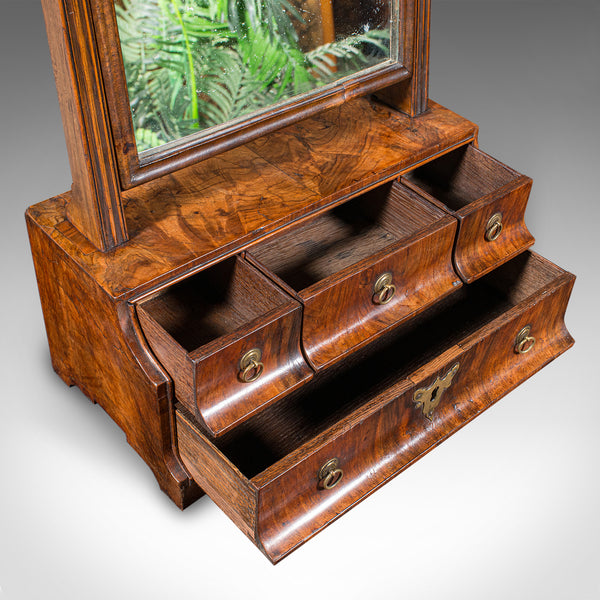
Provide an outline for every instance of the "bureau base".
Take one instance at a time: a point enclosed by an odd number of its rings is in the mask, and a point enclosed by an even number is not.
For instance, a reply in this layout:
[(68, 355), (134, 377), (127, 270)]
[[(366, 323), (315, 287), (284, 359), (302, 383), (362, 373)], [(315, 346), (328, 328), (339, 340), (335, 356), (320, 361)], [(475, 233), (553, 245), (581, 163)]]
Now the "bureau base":
[[(69, 192), (29, 208), (27, 222), (53, 366), (67, 384), (76, 385), (111, 416), (155, 475), (160, 486), (181, 509), (206, 492), (271, 561), (275, 563), (437, 445), (573, 344), (563, 319), (575, 277), (526, 249), (534, 242), (523, 221), (531, 181), (476, 149), (477, 126), (432, 102), (428, 113), (412, 119), (364, 99), (329, 113), (324, 130), (317, 118), (302, 140), (294, 127), (273, 134), (276, 146), (260, 140), (225, 154), (219, 163), (206, 163), (130, 192), (126, 206), (138, 231), (128, 243), (105, 253), (96, 250), (67, 220)], [(251, 394), (216, 414), (213, 390), (240, 389), (235, 373), (239, 368), (241, 330), (253, 346), (260, 339), (267, 371), (271, 364), (294, 364), (263, 396)], [(173, 291), (235, 264), (235, 289), (208, 318), (187, 319), (187, 304), (174, 309), (172, 302), (201, 296)], [(327, 240), (340, 231), (346, 253), (316, 265), (316, 276), (304, 284), (286, 266), (302, 255), (305, 242)], [(186, 336), (170, 335), (168, 324), (209, 323), (215, 313), (239, 328), (214, 339), (201, 334), (187, 349), (177, 346)], [(373, 282), (382, 276), (394, 273), (395, 300), (384, 306), (373, 306)], [(366, 117), (360, 154), (348, 153), (348, 115)], [(268, 296), (253, 305), (248, 322), (236, 323), (247, 291)], [(309, 175), (295, 172), (286, 156), (305, 151)], [(342, 328), (318, 319), (333, 303), (346, 322)], [(359, 223), (366, 214), (367, 227), (345, 233), (344, 211)], [(194, 210), (199, 192), (213, 200), (206, 215)], [(498, 222), (489, 237), (485, 225), (502, 212), (503, 234), (497, 242)], [(251, 209), (243, 208), (248, 195), (259, 183), (265, 187)], [(294, 149), (280, 159), (269, 154), (275, 146)], [(390, 209), (383, 219), (368, 211), (376, 204)], [(381, 244), (375, 250), (359, 246), (364, 238)], [(222, 376), (230, 366), (234, 374), (224, 387)], [(452, 185), (439, 187), (438, 172)], [(365, 159), (364, 148), (371, 148), (372, 164)], [(197, 375), (212, 369), (215, 380)], [(270, 343), (290, 335), (286, 345)], [(454, 204), (458, 194), (466, 194), (461, 205)], [(231, 193), (240, 201), (231, 208)]]

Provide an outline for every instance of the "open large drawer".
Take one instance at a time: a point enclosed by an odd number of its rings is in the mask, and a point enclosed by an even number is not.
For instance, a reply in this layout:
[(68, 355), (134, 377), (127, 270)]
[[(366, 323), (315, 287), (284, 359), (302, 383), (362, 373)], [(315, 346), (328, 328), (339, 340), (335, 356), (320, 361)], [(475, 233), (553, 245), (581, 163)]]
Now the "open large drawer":
[(464, 287), (378, 341), (359, 359), (352, 356), (217, 440), (208, 439), (183, 405), (177, 408), (177, 432), (180, 455), (193, 478), (274, 563), (276, 562), (473, 418), (574, 343), (564, 324), (564, 314), (575, 277), (529, 251), (472, 284)]

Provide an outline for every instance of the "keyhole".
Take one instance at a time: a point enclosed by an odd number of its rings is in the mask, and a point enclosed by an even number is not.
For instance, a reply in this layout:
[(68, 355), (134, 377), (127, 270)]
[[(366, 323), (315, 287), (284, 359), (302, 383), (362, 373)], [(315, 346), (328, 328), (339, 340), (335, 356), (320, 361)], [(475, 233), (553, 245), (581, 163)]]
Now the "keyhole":
[(436, 397), (439, 390), (439, 386), (436, 386), (432, 392), (431, 395), (431, 401), (435, 400)]

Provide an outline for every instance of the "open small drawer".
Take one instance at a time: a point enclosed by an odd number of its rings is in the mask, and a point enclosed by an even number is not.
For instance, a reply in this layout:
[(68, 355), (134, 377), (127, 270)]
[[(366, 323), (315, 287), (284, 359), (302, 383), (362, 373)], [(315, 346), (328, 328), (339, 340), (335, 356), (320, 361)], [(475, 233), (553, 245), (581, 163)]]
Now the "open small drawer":
[(304, 305), (303, 346), (309, 361), (317, 371), (369, 342), (389, 328), (414, 315), (461, 285), (452, 267), (452, 248), (456, 231), (456, 220), (395, 181), (374, 189), (279, 235), (250, 248), (246, 258), (299, 300)]
[(209, 441), (184, 407), (177, 408), (177, 432), (180, 456), (196, 482), (274, 563), (280, 559), (480, 413), (513, 388), (571, 346), (573, 341), (564, 324), (564, 313), (575, 278), (539, 256), (527, 252), (476, 283), (466, 286), (370, 346), (365, 358), (353, 357), (317, 376), (305, 386), (216, 441)]
[(454, 259), (457, 272), (465, 282), (469, 283), (522, 252), (535, 242), (525, 224), (524, 215), (532, 183), (531, 179), (515, 171), (471, 145), (467, 145), (422, 166), (403, 177), (402, 183), (456, 217), (459, 223)]
[(190, 410), (210, 434), (218, 436), (312, 377), (312, 371), (303, 358), (300, 345), (301, 306), (240, 257), (233, 257), (162, 290), (137, 304), (138, 317), (145, 336), (151, 348), (173, 379), (176, 398)]

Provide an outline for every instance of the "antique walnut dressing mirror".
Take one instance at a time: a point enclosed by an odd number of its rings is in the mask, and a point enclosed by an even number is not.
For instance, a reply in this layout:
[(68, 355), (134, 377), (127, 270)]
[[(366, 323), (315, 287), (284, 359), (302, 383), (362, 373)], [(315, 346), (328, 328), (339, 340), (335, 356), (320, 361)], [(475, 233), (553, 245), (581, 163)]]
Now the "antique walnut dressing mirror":
[(53, 365), (66, 384), (77, 386), (112, 417), (154, 473), (161, 488), (183, 509), (205, 492), (274, 563), (278, 561), (574, 344), (563, 319), (575, 277), (530, 250), (534, 240), (523, 221), (532, 181), (477, 148), (477, 125), (427, 98), (430, 0), (42, 0), (73, 178), (72, 190), (28, 208), (26, 216)]

